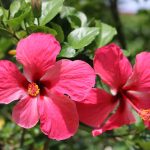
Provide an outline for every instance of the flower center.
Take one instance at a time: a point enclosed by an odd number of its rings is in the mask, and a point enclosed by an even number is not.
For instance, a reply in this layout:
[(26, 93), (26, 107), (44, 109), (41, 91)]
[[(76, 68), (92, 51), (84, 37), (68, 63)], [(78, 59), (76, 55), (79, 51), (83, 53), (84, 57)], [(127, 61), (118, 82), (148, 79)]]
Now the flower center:
[(145, 121), (150, 121), (150, 109), (144, 109), (142, 110), (141, 110), (140, 114), (141, 118)]
[(40, 91), (40, 88), (39, 87), (36, 83), (32, 82), (34, 83), (29, 83), (28, 86), (28, 93), (30, 96), (34, 96), (34, 97), (38, 95)]

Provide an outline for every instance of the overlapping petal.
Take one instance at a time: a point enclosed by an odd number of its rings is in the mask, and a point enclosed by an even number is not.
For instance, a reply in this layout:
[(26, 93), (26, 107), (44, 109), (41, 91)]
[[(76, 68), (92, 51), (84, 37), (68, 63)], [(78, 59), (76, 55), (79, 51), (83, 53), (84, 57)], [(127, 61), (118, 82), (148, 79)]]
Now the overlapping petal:
[(4, 103), (7, 104), (15, 100), (20, 99), (20, 98), (25, 96), (26, 94), (26, 86), (28, 82), (27, 81), (19, 71), (14, 63), (11, 62), (6, 60), (1, 60), (0, 63), (0, 103)]
[(95, 127), (100, 127), (100, 126), (105, 120), (113, 110), (117, 104), (119, 102), (114, 99), (116, 98), (107, 93), (103, 90), (99, 89), (92, 89), (89, 93), (88, 95), (83, 102), (77, 102), (77, 109), (79, 114), (79, 118), (81, 122), (85, 123), (87, 125)]
[(131, 111), (131, 108), (129, 104), (125, 100), (121, 99), (120, 102), (119, 106), (115, 113), (115, 114), (112, 115), (106, 122), (103, 127), (102, 127), (98, 129), (94, 129), (92, 133), (93, 133), (93, 136), (95, 136), (99, 135), (108, 130), (110, 130), (118, 128), (124, 125), (128, 125), (134, 123), (136, 121)]
[(40, 124), (41, 129), (44, 134), (48, 135), (48, 137), (53, 139), (60, 140), (66, 139), (74, 135), (77, 130), (79, 122), (78, 116), (75, 104), (69, 97), (55, 93), (55, 95), (51, 95), (50, 97), (43, 96), (43, 97), (41, 96), (38, 102), (39, 110), (40, 122), (41, 126)]
[(105, 46), (101, 48), (97, 49), (94, 59), (94, 67), (97, 74), (101, 77), (104, 82), (110, 86), (113, 90), (117, 92), (118, 88), (119, 88), (124, 85), (127, 80), (131, 74), (132, 72), (132, 68), (130, 63), (126, 57), (123, 54), (121, 50), (118, 46), (114, 44), (110, 44), (110, 45)]
[(56, 60), (56, 57), (60, 51), (60, 45), (58, 41), (51, 35), (50, 34), (38, 33), (34, 33), (32, 34), (26, 38), (21, 40), (18, 44), (17, 47), (17, 52), (16, 57), (19, 62), (24, 65), (24, 72), (26, 76), (29, 81), (35, 81), (39, 79), (50, 67), (50, 66), (54, 64)]
[(57, 62), (56, 63), (53, 67), (51, 67), (47, 73), (42, 77), (41, 82), (43, 82), (45, 86), (51, 90), (51, 91), (55, 91), (60, 92), (60, 93), (69, 95), (73, 100), (79, 101), (83, 100), (95, 83), (95, 74), (93, 69), (86, 63), (82, 61), (78, 60), (74, 61), (66, 60), (61, 60)]
[(150, 129), (150, 121), (144, 121), (145, 126), (149, 129)]
[(20, 126), (24, 128), (31, 128), (36, 125), (39, 119), (37, 104), (37, 97), (26, 97), (26, 98), (21, 100), (14, 106), (12, 116), (13, 120)]
[(132, 74), (123, 88), (123, 89), (127, 90), (127, 93), (131, 100), (138, 108), (142, 108), (145, 109), (150, 108), (150, 99), (149, 101), (150, 95), (150, 53), (148, 52), (142, 52), (136, 56), (136, 61), (133, 69), (133, 73)]

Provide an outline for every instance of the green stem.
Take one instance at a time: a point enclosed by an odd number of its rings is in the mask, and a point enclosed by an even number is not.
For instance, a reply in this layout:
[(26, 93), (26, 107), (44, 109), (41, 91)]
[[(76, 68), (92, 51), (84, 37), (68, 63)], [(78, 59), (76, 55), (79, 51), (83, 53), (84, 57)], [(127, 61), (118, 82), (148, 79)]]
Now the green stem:
[(87, 132), (91, 132), (92, 130), (92, 128), (81, 123), (80, 122), (80, 127), (79, 125), (80, 129), (87, 131)]
[(22, 148), (24, 144), (24, 139), (26, 130), (23, 128), (22, 131), (20, 142), (20, 148)]
[(45, 141), (43, 150), (48, 150), (49, 148), (49, 144), (50, 140), (49, 139), (45, 139), (47, 140)]

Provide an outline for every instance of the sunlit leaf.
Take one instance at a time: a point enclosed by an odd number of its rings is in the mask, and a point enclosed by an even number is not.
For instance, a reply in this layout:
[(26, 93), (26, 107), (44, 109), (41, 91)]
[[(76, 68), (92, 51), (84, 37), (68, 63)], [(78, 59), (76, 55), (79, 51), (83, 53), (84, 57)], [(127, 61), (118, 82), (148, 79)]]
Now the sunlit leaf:
[(117, 32), (115, 28), (111, 26), (106, 24), (99, 21), (96, 21), (96, 27), (99, 27), (100, 33), (96, 40), (97, 47), (101, 47), (105, 45), (110, 42), (117, 33)]
[(45, 25), (47, 23), (52, 19), (61, 11), (63, 4), (64, 0), (48, 0), (42, 4), (42, 14), (40, 18), (40, 23), (41, 25)]
[(72, 48), (69, 44), (65, 43), (62, 47), (62, 49), (59, 55), (59, 57), (71, 58), (75, 56), (76, 54), (76, 50)]
[(21, 1), (15, 0), (11, 3), (10, 8), (10, 17), (12, 17), (12, 19), (19, 10), (21, 6)]
[(61, 12), (61, 18), (65, 18), (66, 17), (71, 25), (72, 28), (82, 27), (86, 27), (87, 25), (87, 19), (86, 15), (82, 12), (78, 11), (74, 8), (72, 7), (67, 6), (63, 7), (63, 8)]
[(82, 48), (88, 45), (95, 39), (96, 35), (100, 34), (99, 33), (99, 29), (94, 27), (82, 27), (77, 29), (76, 29), (71, 32), (68, 36), (68, 42), (73, 48), (78, 49)]

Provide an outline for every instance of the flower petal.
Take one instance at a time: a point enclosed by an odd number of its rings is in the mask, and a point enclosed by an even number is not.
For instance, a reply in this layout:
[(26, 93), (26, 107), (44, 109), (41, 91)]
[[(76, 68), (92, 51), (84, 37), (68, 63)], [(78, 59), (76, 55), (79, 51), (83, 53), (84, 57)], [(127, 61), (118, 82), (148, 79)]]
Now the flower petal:
[(124, 125), (128, 125), (134, 123), (136, 121), (133, 115), (132, 114), (130, 105), (125, 101), (122, 98), (120, 101), (119, 107), (115, 113), (115, 114), (110, 117), (106, 122), (104, 126), (98, 129), (94, 129), (92, 133), (94, 137), (95, 136), (99, 135), (101, 134), (107, 130), (110, 130), (118, 128)]
[(60, 45), (56, 39), (51, 35), (50, 34), (38, 33), (34, 33), (32, 34), (26, 38), (21, 40), (18, 44), (17, 47), (17, 53), (16, 57), (19, 62), (24, 65), (24, 72), (26, 76), (29, 81), (38, 80), (47, 70), (51, 65), (55, 63), (56, 59), (57, 56), (60, 51)]
[(17, 103), (13, 109), (12, 117), (15, 122), (20, 126), (24, 128), (31, 128), (36, 125), (39, 119), (38, 111), (37, 106), (37, 97), (28, 97), (26, 98), (21, 100)]
[[(95, 84), (95, 74), (93, 69), (86, 63), (82, 61), (78, 60), (74, 61), (66, 60), (60, 60), (52, 67), (49, 70), (46, 75), (42, 77), (41, 82), (44, 82), (46, 87), (54, 91), (56, 91), (60, 93), (69, 95), (71, 98), (71, 99), (79, 101), (83, 100), (84, 98)], [(50, 87), (47, 86), (51, 85), (50, 86)]]
[(40, 124), (41, 129), (44, 134), (48, 135), (49, 138), (59, 140), (63, 140), (68, 138), (74, 135), (78, 128), (79, 121), (77, 112), (76, 108), (75, 103), (66, 96), (58, 94), (54, 94), (56, 95), (51, 95), (51, 97), (47, 97), (45, 96), (40, 98), (38, 102), (38, 106), (40, 118)]
[(150, 53), (148, 52), (142, 52), (136, 56), (136, 62), (134, 66), (133, 72), (132, 74), (123, 88), (123, 89), (127, 90), (127, 94), (128, 96), (134, 104), (135, 105), (139, 108), (147, 109), (150, 108), (150, 99), (149, 101), (150, 95)]
[(115, 91), (117, 91), (119, 87), (120, 87), (125, 84), (125, 83), (130, 75), (132, 71), (132, 68), (130, 63), (126, 57), (123, 54), (121, 50), (118, 46), (114, 44), (110, 44), (110, 45), (105, 46), (101, 48), (97, 49), (94, 60), (94, 67), (97, 74), (101, 77), (103, 81), (107, 84)]
[(1, 60), (0, 63), (0, 103), (8, 104), (9, 103), (15, 100), (19, 99), (25, 95), (26, 95), (26, 93), (25, 89), (28, 82), (26, 80), (22, 74), (20, 73), (15, 64), (9, 61), (5, 60)]
[(145, 126), (149, 129), (150, 129), (150, 121), (144, 121)]
[(96, 127), (100, 127), (100, 126), (108, 116), (113, 110), (117, 104), (118, 101), (115, 100), (115, 97), (112, 96), (107, 93), (103, 90), (99, 89), (92, 89), (89, 93), (85, 100), (81, 102), (77, 102), (77, 108), (79, 116), (80, 121), (90, 126)]

